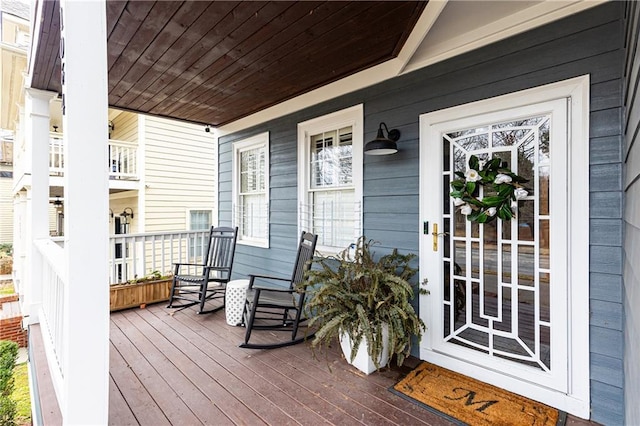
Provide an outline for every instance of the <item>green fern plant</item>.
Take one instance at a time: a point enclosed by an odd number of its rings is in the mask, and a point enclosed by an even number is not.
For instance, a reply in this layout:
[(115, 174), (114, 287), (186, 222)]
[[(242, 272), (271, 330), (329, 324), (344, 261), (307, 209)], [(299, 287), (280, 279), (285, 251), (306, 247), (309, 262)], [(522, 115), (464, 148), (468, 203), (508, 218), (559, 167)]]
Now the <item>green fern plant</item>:
[(306, 282), (308, 298), (306, 305), (310, 328), (317, 329), (311, 347), (320, 349), (331, 344), (342, 333), (346, 333), (352, 341), (351, 363), (363, 339), (368, 342), (368, 353), (377, 368), (385, 367), (379, 364), (379, 359), (383, 349), (383, 323), (388, 325), (389, 360), (395, 353), (398, 366), (402, 364), (411, 351), (411, 335), (421, 336), (426, 327), (411, 304), (414, 294), (414, 286), (409, 282), (418, 270), (409, 266), (415, 254), (401, 255), (395, 248), (392, 253), (375, 260), (371, 247), (379, 242), (367, 239), (363, 236), (358, 239), (354, 249), (348, 247), (337, 255), (314, 260)]

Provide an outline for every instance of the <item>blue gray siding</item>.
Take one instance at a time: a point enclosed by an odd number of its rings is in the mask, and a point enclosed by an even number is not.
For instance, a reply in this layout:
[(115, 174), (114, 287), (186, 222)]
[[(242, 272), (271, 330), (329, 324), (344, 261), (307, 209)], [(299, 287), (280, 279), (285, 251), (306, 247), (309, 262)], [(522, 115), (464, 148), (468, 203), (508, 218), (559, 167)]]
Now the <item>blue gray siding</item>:
[(264, 131), (271, 131), (271, 162), (270, 249), (262, 249), (239, 246), (234, 270), (239, 276), (253, 271), (290, 273), (297, 239), (297, 164), (296, 129), (299, 122), (362, 103), (365, 111), (365, 141), (373, 139), (379, 122), (384, 121), (389, 127), (401, 130), (402, 136), (398, 143), (400, 152), (390, 157), (365, 157), (364, 174), (364, 235), (382, 242), (384, 251), (393, 247), (417, 253), (420, 228), (419, 207), (419, 115), (441, 109), (587, 74), (591, 77), (590, 155), (591, 307), (591, 355), (592, 419), (607, 424), (623, 423), (624, 408), (622, 367), (623, 349), (622, 270), (623, 261), (622, 238), (622, 74), (624, 54), (623, 45), (623, 3), (610, 3), (574, 16), (388, 81), (335, 99), (259, 126), (222, 138), (220, 149), (220, 224), (231, 223), (231, 142)]
[(631, 2), (627, 4), (626, 15), (625, 40), (626, 52), (624, 86), (624, 99), (625, 111), (623, 157), (625, 162), (625, 174), (624, 187), (625, 195), (624, 228), (625, 241), (624, 246), (624, 284), (623, 295), (625, 315), (624, 347), (625, 405), (625, 424), (640, 425), (640, 278), (640, 127), (640, 50), (638, 46), (640, 38), (640, 5), (636, 2)]

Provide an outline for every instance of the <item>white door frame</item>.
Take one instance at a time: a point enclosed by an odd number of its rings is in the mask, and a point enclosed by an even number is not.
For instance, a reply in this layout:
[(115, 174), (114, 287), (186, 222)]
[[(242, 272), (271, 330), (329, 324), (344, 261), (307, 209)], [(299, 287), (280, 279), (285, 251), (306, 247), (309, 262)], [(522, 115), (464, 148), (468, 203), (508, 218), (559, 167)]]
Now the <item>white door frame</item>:
[[(442, 158), (442, 146), (440, 137), (434, 137), (431, 132), (440, 123), (569, 97), (568, 119), (567, 174), (568, 228), (567, 251), (568, 278), (567, 289), (567, 319), (568, 323), (567, 342), (568, 383), (566, 393), (543, 386), (532, 384), (523, 389), (523, 382), (520, 378), (483, 369), (459, 359), (452, 358), (437, 351), (428, 331), (421, 341), (420, 358), (472, 377), (521, 394), (581, 417), (590, 418), (589, 361), (589, 270), (584, 266), (589, 264), (589, 75), (568, 80), (426, 114), (420, 115), (420, 164), (424, 165), (430, 157)], [(437, 185), (439, 193), (429, 189), (426, 177), (421, 172), (420, 185), (420, 216), (422, 221), (439, 221), (441, 216), (442, 185)], [(429, 262), (437, 261), (432, 250), (433, 240), (430, 227), (420, 238), (420, 282), (428, 282), (426, 289), (439, 284), (438, 282), (428, 283), (433, 277), (427, 276)], [(428, 295), (421, 295), (420, 300), (420, 313), (428, 328), (437, 323), (434, 317), (438, 311), (438, 301)]]

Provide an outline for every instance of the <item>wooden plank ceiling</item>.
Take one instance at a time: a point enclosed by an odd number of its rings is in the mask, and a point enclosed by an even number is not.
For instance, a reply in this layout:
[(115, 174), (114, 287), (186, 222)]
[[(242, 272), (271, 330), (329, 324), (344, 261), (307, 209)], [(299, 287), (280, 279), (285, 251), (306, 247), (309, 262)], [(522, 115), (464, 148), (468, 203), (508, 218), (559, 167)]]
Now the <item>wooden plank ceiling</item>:
[[(425, 7), (427, 2), (301, 1), (297, 2), (157, 1), (107, 1), (108, 64), (109, 70), (109, 102), (111, 107), (218, 126), (228, 123), (352, 74), (396, 57)], [(59, 46), (59, 1), (44, 1), (40, 40), (35, 56), (32, 87), (61, 93)]]

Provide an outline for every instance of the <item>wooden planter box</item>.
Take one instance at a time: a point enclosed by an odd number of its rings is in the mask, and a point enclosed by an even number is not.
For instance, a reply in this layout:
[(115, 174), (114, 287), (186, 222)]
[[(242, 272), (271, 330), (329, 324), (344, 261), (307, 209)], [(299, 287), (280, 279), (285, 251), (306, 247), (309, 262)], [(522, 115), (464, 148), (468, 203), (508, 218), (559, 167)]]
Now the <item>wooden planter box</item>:
[(0, 275), (8, 275), (12, 273), (12, 257), (0, 257)]
[(169, 298), (172, 281), (172, 278), (167, 279), (130, 284), (118, 284), (110, 286), (110, 310), (114, 311), (136, 307), (143, 305), (167, 301)]

